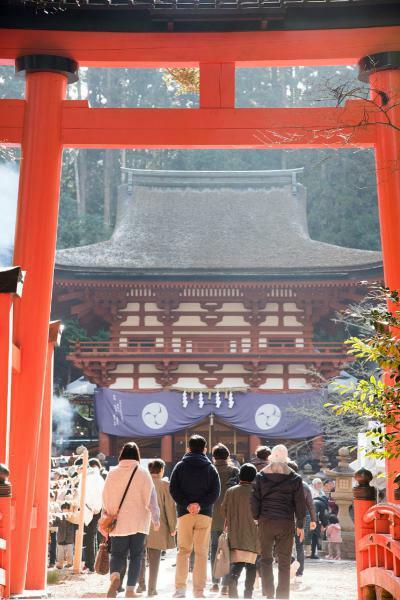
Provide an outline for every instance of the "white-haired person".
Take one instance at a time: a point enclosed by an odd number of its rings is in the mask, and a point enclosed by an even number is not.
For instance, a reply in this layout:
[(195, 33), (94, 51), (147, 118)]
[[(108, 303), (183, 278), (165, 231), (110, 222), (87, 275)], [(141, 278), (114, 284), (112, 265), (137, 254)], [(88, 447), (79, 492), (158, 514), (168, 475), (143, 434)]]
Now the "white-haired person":
[[(306, 514), (306, 505), (302, 480), (288, 465), (289, 460), (287, 448), (281, 444), (273, 448), (269, 457), (267, 466), (258, 473), (253, 484), (251, 499), (251, 506), (253, 518), (258, 522), (258, 527), (261, 550), (260, 568), (263, 587), (263, 594), (268, 598), (288, 599), (290, 594), (290, 567), (295, 531), (301, 541), (304, 536), (304, 522)], [(275, 591), (273, 571), (273, 553), (274, 547), (278, 561), (278, 584)]]
[(310, 488), (311, 490), (313, 500), (314, 499), (323, 495), (324, 495), (323, 482), (320, 478), (317, 477), (312, 480)]

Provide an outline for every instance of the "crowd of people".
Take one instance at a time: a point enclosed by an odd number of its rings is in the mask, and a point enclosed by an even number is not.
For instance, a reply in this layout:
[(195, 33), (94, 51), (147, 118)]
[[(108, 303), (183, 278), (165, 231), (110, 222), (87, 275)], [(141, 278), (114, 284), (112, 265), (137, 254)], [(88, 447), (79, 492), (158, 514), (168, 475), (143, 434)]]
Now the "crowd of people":
[[(271, 449), (265, 446), (258, 447), (253, 461), (238, 466), (231, 460), (228, 448), (218, 443), (212, 450), (212, 459), (208, 459), (206, 439), (194, 434), (189, 441), (187, 452), (173, 469), (169, 481), (165, 476), (165, 463), (160, 459), (151, 460), (146, 468), (141, 465), (139, 448), (133, 441), (125, 444), (119, 457), (118, 465), (106, 473), (97, 459), (89, 459), (85, 505), (84, 565), (87, 572), (93, 572), (96, 549), (104, 536), (108, 541), (110, 556), (110, 581), (107, 596), (114, 597), (125, 588), (125, 597), (136, 597), (147, 591), (148, 597), (157, 596), (157, 579), (162, 554), (168, 549), (177, 547), (174, 593), (173, 598), (185, 598), (189, 571), (192, 571), (193, 598), (205, 598), (208, 560), (211, 561), (212, 578), (211, 591), (230, 598), (239, 598), (238, 585), (241, 572), (245, 571), (244, 598), (252, 598), (257, 572), (260, 576), (263, 596), (267, 598), (289, 599), (291, 580), (301, 581), (305, 563), (305, 546), (311, 546), (310, 558), (317, 559), (324, 537), (328, 547), (328, 558), (340, 559), (341, 533), (337, 507), (332, 499), (333, 481), (316, 479), (309, 485), (299, 476), (297, 464), (289, 459), (287, 447), (278, 445)], [(50, 562), (60, 568), (71, 565), (80, 493), (80, 471), (83, 460), (78, 458), (67, 473), (60, 473), (53, 480), (52, 493)], [(229, 548), (228, 559), (224, 561), (223, 545), (226, 541)], [(278, 563), (278, 581), (274, 582), (273, 563)], [(107, 530), (105, 522), (113, 524)]]
[[(81, 456), (73, 459), (69, 459), (63, 467), (53, 468), (51, 473), (49, 523), (49, 566), (60, 569), (72, 567), (76, 531), (78, 526), (80, 516), (79, 512), (81, 492), (81, 475), (83, 467), (83, 460)], [(84, 518), (83, 559), (86, 572), (94, 572), (94, 565), (97, 548), (103, 538), (97, 528), (102, 508), (102, 498), (107, 472), (98, 458), (91, 458), (88, 465), (85, 497)]]

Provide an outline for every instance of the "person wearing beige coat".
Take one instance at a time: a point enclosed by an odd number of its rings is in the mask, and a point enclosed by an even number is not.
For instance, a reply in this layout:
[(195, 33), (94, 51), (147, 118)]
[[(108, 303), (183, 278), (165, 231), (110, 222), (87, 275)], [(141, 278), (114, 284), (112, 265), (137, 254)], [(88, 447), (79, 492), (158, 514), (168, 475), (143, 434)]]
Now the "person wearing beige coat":
[[(148, 587), (148, 597), (157, 596), (157, 580), (162, 551), (176, 547), (175, 538), (176, 534), (177, 520), (176, 505), (169, 491), (169, 482), (163, 478), (165, 469), (165, 462), (160, 459), (154, 459), (147, 465), (150, 472), (157, 495), (157, 499), (160, 511), (160, 527), (157, 532), (152, 525), (147, 540), (147, 555), (149, 568)], [(145, 562), (143, 559), (139, 587), (140, 591), (146, 590), (145, 579)]]

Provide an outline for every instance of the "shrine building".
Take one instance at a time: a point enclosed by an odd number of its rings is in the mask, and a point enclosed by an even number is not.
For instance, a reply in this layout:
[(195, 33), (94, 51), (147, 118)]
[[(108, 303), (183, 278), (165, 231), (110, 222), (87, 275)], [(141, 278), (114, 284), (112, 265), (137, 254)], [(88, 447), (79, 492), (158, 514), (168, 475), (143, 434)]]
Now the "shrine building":
[(343, 338), (332, 319), (336, 311), (364, 296), (365, 289), (358, 282), (382, 279), (381, 253), (344, 247), (313, 240), (308, 233), (305, 187), (297, 180), (303, 169), (272, 171), (161, 171), (125, 169), (127, 183), (120, 185), (115, 229), (109, 241), (57, 251), (53, 313), (56, 318), (74, 316), (89, 331), (106, 328), (110, 339), (99, 342), (78, 341), (69, 358), (97, 388), (95, 396), (100, 451), (113, 456), (126, 438), (138, 439), (145, 459), (160, 455), (169, 463), (181, 456), (188, 436), (194, 431), (204, 434), (211, 444), (221, 441), (241, 458), (246, 460), (260, 442), (319, 440), (317, 426), (290, 410), (304, 402), (312, 402), (319, 394), (317, 372), (327, 379), (338, 374), (347, 358)]

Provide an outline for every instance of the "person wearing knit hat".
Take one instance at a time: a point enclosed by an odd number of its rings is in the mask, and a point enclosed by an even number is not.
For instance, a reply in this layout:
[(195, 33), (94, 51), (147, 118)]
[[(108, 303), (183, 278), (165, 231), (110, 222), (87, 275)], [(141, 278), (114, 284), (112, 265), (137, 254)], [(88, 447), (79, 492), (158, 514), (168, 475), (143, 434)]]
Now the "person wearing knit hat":
[(278, 444), (272, 448), (272, 450), (268, 460), (269, 463), (286, 463), (286, 465), (289, 461), (288, 452), (287, 447), (282, 444)]
[[(301, 477), (294, 472), (288, 465), (289, 459), (287, 448), (280, 444), (273, 447), (269, 457), (267, 466), (258, 473), (253, 484), (251, 498), (251, 509), (254, 520), (258, 522), (258, 529), (261, 548), (261, 563), (260, 563), (263, 593), (268, 598), (290, 599), (290, 568), (295, 529), (300, 540), (304, 535), (304, 521), (306, 514), (306, 506)], [(274, 546), (278, 560), (278, 584), (275, 591), (273, 571), (273, 552)]]

